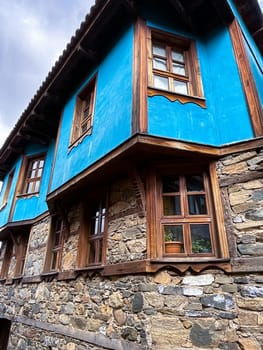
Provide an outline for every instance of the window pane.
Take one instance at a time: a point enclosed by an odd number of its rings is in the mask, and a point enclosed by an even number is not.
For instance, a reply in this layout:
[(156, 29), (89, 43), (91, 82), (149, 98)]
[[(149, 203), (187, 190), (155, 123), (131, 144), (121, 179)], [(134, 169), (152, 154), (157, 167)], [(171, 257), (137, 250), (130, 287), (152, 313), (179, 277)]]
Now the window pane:
[(37, 172), (37, 168), (36, 170), (32, 170), (30, 173), (30, 176), (29, 176), (31, 179), (36, 177)]
[(168, 78), (163, 77), (155, 75), (154, 76), (154, 87), (165, 90), (168, 90)]
[(187, 94), (188, 92), (187, 87), (187, 83), (182, 81), (174, 80), (174, 91), (178, 93)]
[(198, 215), (207, 214), (207, 210), (206, 206), (205, 195), (188, 195), (188, 202), (189, 214), (192, 215)]
[(173, 62), (173, 73), (180, 75), (186, 76), (184, 75), (186, 75), (185, 72), (185, 66), (182, 64), (177, 63)]
[(181, 213), (180, 200), (180, 196), (166, 196), (164, 197), (163, 198), (163, 215), (167, 216), (174, 215), (180, 215)]
[(167, 253), (182, 253), (184, 252), (183, 233), (183, 229), (182, 225), (164, 225), (163, 227), (164, 231), (165, 251)]
[(210, 253), (212, 252), (211, 241), (210, 235), (209, 224), (192, 224), (190, 225), (192, 244), (192, 252), (195, 253)]
[(204, 187), (203, 176), (201, 175), (195, 175), (191, 176), (186, 176), (186, 182), (187, 190), (188, 192), (197, 191), (204, 191)]
[(163, 190), (162, 188), (163, 193), (179, 192), (180, 191), (179, 182), (179, 177), (175, 176), (173, 177), (164, 177), (162, 178)]
[(94, 263), (95, 261), (95, 242), (97, 241), (90, 241), (89, 254), (89, 259), (88, 263), (91, 264), (89, 263)]
[(28, 183), (28, 185), (26, 191), (28, 193), (32, 193), (33, 191), (33, 186), (34, 184), (35, 183), (32, 182)]
[(35, 184), (34, 192), (39, 192), (40, 186), (40, 181), (36, 181)]
[(53, 253), (52, 259), (51, 270), (55, 270), (56, 269), (57, 261), (58, 254), (55, 250)]
[(32, 169), (36, 169), (37, 167), (38, 161), (33, 161), (32, 168)]
[(159, 58), (155, 57), (153, 61), (153, 68), (165, 71), (167, 70), (167, 66), (166, 59)]
[(44, 160), (40, 160), (39, 167), (42, 168), (43, 168), (44, 164)]
[(41, 177), (42, 176), (43, 168), (39, 168), (37, 173), (36, 176), (37, 177)]
[(172, 60), (175, 61), (179, 62), (184, 63), (184, 57), (183, 53), (173, 50), (172, 51)]
[(153, 45), (153, 54), (156, 55), (164, 57), (166, 57), (166, 53), (165, 46), (157, 45)]

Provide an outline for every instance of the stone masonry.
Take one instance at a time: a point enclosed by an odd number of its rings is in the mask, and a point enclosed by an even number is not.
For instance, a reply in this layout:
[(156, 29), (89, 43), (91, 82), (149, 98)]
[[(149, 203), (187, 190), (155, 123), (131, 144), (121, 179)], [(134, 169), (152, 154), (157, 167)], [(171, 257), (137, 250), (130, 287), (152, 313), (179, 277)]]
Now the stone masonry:
[[(104, 276), (98, 271), (79, 271), (71, 278), (59, 280), (54, 276), (28, 281), (19, 280), (7, 283), (2, 281), (0, 285), (0, 318), (10, 319), (12, 323), (8, 350), (32, 350), (38, 349), (67, 350), (138, 349), (171, 350), (203, 349), (216, 350), (263, 350), (263, 278), (262, 274), (263, 244), (263, 150), (256, 150), (227, 156), (217, 161), (217, 172), (224, 210), (226, 230), (230, 252), (232, 272), (226, 273), (212, 266), (198, 274), (188, 271), (181, 275), (173, 264), (168, 265), (155, 273), (126, 274), (117, 276)], [(131, 181), (127, 178), (116, 181), (112, 186), (110, 195), (106, 260), (107, 265), (146, 259), (146, 218), (136, 200), (136, 194)], [(25, 266), (25, 277), (41, 276), (44, 264), (46, 245), (50, 228), (50, 218), (47, 217), (32, 227)], [(73, 271), (76, 266), (80, 218), (80, 208), (77, 204), (69, 213), (70, 232), (65, 242), (62, 261), (62, 271)], [(4, 245), (1, 252), (1, 260), (4, 253)]]

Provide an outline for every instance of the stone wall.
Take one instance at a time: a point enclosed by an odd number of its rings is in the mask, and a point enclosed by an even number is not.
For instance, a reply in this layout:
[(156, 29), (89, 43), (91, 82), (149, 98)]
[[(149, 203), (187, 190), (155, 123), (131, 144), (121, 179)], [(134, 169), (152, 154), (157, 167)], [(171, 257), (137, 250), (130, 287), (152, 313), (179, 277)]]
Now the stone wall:
[(227, 224), (226, 227), (229, 239), (231, 240), (230, 244), (232, 257), (255, 257), (259, 256), (263, 257), (263, 150), (257, 150), (228, 156), (222, 159), (218, 164), (218, 174), (221, 188), (226, 219)]
[[(226, 273), (218, 269), (211, 268), (199, 274), (194, 274), (189, 271), (185, 274), (179, 274), (174, 263), (155, 273), (127, 273), (122, 276), (106, 277), (97, 271), (79, 271), (62, 280), (47, 276), (25, 283), (17, 281), (12, 284), (0, 283), (0, 317), (7, 318), (12, 321), (11, 335), (8, 350), (39, 349), (82, 350), (123, 349), (136, 350), (140, 349), (169, 350), (205, 349), (214, 350), (261, 350), (263, 346), (263, 279), (262, 275), (263, 213), (263, 187), (262, 170), (263, 152), (259, 150), (226, 156), (217, 162), (217, 171), (224, 209), (225, 223), (231, 258), (232, 272)], [(138, 196), (131, 180), (127, 178), (116, 181), (110, 188), (107, 239), (106, 264), (113, 265), (119, 263), (146, 259), (146, 215), (138, 204)], [(25, 269), (25, 276), (39, 276), (43, 270), (46, 245), (50, 226), (50, 218), (46, 218), (32, 227)], [(70, 228), (63, 252), (62, 271), (74, 270), (76, 265), (80, 220), (80, 205), (70, 209), (68, 217)], [(3, 258), (4, 248), (0, 256)]]
[(43, 271), (47, 244), (51, 221), (51, 217), (47, 217), (34, 225), (32, 227), (29, 238), (27, 255), (25, 263), (24, 274), (26, 276), (35, 276), (41, 274)]
[[(85, 349), (84, 344), (91, 344), (85, 348), (91, 349), (96, 345), (95, 349), (103, 349), (98, 344), (108, 344), (107, 348), (122, 349), (126, 342), (127, 349), (132, 349), (136, 343), (139, 349), (174, 350), (193, 349), (260, 350), (263, 343), (263, 275), (252, 274), (245, 276), (227, 275), (217, 270), (211, 270), (199, 275), (180, 276), (171, 270), (165, 270), (153, 275), (133, 275), (116, 278), (104, 278), (97, 276), (90, 278), (79, 277), (75, 281), (61, 282), (54, 281), (35, 284), (12, 286), (0, 286), (0, 293), (3, 297), (0, 306), (0, 317), (13, 317), (17, 315), (12, 327), (12, 335), (9, 350), (30, 349), (47, 349), (50, 345), (52, 350)], [(90, 336), (95, 333), (97, 338)], [(54, 334), (51, 330), (57, 330)], [(68, 338), (62, 337), (68, 334)]]
[(138, 205), (135, 191), (133, 187), (131, 179), (127, 178), (115, 182), (111, 187), (110, 191), (109, 208), (107, 239), (107, 252), (106, 254), (107, 264), (112, 264), (137, 260), (141, 260), (146, 258), (146, 218), (142, 214)]

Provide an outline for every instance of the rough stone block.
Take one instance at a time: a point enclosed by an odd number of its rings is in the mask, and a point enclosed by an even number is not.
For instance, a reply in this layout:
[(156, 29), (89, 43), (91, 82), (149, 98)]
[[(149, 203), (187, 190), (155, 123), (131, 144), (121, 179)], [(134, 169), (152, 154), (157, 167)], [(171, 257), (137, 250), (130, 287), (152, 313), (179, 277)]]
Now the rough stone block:
[(234, 304), (232, 296), (227, 294), (212, 294), (214, 295), (205, 296), (201, 297), (201, 303), (205, 306), (212, 307), (216, 309), (223, 310), (229, 310), (233, 308), (234, 306)]
[(211, 285), (214, 281), (214, 276), (211, 274), (204, 274), (206, 275), (192, 276), (188, 276), (184, 277), (182, 283), (186, 285), (196, 286), (200, 286)]

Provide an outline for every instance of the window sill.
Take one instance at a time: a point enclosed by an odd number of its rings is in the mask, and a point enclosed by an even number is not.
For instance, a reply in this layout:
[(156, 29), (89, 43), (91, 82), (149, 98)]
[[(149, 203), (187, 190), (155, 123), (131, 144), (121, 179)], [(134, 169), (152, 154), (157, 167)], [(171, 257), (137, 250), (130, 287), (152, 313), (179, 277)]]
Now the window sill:
[(182, 103), (183, 104), (189, 103), (193, 103), (198, 105), (203, 108), (206, 108), (206, 102), (205, 98), (197, 96), (183, 95), (185, 94), (176, 93), (164, 90), (162, 90), (152, 87), (148, 87), (148, 96), (152, 97), (155, 96), (163, 96), (165, 97), (172, 102), (176, 101), (176, 100)]
[(3, 203), (0, 208), (0, 211), (4, 209), (7, 205), (7, 201)]
[(78, 272), (92, 271), (95, 270), (101, 270), (105, 267), (102, 265), (92, 265), (94, 266), (80, 267), (76, 268), (75, 271)]
[(31, 193), (27, 193), (17, 194), (17, 198), (29, 198), (35, 196), (39, 196), (39, 192), (35, 192)]

